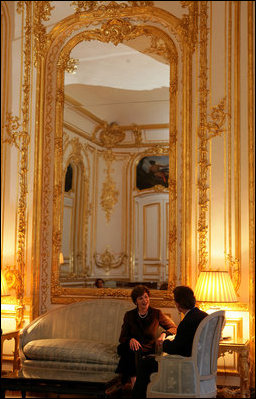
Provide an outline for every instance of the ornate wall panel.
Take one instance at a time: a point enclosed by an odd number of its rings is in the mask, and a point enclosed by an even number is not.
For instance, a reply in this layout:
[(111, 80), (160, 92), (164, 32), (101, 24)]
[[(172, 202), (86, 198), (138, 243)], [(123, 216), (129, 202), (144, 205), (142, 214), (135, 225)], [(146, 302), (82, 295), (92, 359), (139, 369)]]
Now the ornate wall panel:
[[(191, 27), (191, 21), (187, 24), (185, 20), (181, 22), (173, 16), (161, 10), (152, 9), (149, 13), (149, 6), (144, 9), (135, 7), (116, 10), (106, 8), (105, 14), (98, 10), (88, 13), (80, 13), (76, 19), (72, 16), (55, 28), (49, 36), (49, 49), (46, 57), (41, 59), (41, 66), (47, 68), (46, 79), (43, 84), (46, 88), (45, 99), (45, 127), (44, 140), (48, 147), (44, 147), (43, 162), (48, 165), (47, 159), (53, 156), (53, 145), (55, 145), (55, 155), (56, 159), (54, 177), (55, 184), (54, 195), (56, 201), (53, 206), (57, 206), (60, 196), (60, 187), (59, 182), (61, 177), (59, 173), (62, 156), (61, 145), (61, 127), (63, 94), (61, 72), (65, 66), (65, 60), (76, 39), (82, 40), (93, 37), (116, 43), (122, 41), (124, 37), (135, 37), (140, 34), (159, 35), (165, 42), (170, 44), (170, 48), (172, 53), (170, 66), (171, 70), (170, 123), (170, 159), (176, 159), (176, 116), (177, 68), (177, 57), (173, 46), (167, 35), (157, 28), (123, 24), (114, 22), (115, 31), (109, 36), (104, 36), (106, 32), (111, 32), (112, 27), (111, 16), (118, 14), (119, 18), (128, 17), (138, 21), (148, 19), (152, 22), (162, 23), (169, 26), (171, 30), (182, 44), (184, 55), (184, 68), (183, 73), (186, 78), (184, 85), (189, 84), (189, 76), (186, 75), (190, 67), (189, 61), (191, 54), (186, 49), (186, 42), (183, 37)], [(47, 308), (47, 294), (49, 283), (49, 268), (51, 256), (53, 260), (53, 270), (56, 270), (59, 249), (60, 247), (59, 220), (54, 217), (53, 224), (53, 253), (51, 254), (50, 232), (52, 226), (50, 218), (52, 207), (50, 200), (52, 193), (51, 188), (46, 191), (45, 187), (51, 187), (53, 171), (47, 170), (43, 177), (43, 187), (42, 220), (46, 221), (47, 230), (41, 229), (43, 259), (41, 265), (42, 270), (41, 283), (42, 291), (41, 312)], [(170, 162), (170, 176), (171, 180), (170, 189), (170, 223), (172, 227), (170, 233), (170, 256), (169, 279), (175, 280), (176, 256), (176, 205), (176, 162)], [(99, 22), (103, 14), (107, 24), (102, 26), (101, 30), (96, 28), (92, 31), (86, 30), (71, 39), (64, 50), (63, 45), (74, 32), (80, 28), (87, 29), (96, 16)], [(61, 292), (68, 299), (66, 290), (59, 290), (55, 276), (51, 282), (53, 295), (56, 301), (59, 301), (58, 297)], [(56, 111), (58, 116), (54, 129), (54, 111), (53, 107), (56, 83), (57, 83), (57, 106)], [(55, 129), (58, 133), (53, 144), (51, 133)], [(191, 134), (188, 123), (183, 127), (187, 135)], [(183, 115), (191, 115), (190, 105), (188, 105)], [(188, 151), (184, 142), (184, 157), (187, 157)], [(55, 71), (56, 61), (59, 57), (58, 71)], [(189, 173), (185, 172), (184, 177), (189, 180)], [(63, 46), (61, 58), (58, 54)], [(191, 94), (190, 89), (184, 89), (187, 93)], [(187, 244), (188, 258), (189, 256), (189, 244)], [(184, 221), (183, 229), (187, 228)], [(118, 30), (120, 36), (115, 35)], [(186, 206), (191, 206), (185, 201)], [(185, 168), (191, 167), (186, 164)], [(187, 232), (186, 237), (190, 236)]]

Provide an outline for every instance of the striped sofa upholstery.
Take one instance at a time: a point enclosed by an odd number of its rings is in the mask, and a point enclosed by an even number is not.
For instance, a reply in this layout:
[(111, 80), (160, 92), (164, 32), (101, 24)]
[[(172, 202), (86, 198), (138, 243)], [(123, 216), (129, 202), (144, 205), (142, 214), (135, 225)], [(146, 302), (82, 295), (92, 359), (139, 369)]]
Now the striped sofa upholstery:
[(20, 337), (20, 355), (23, 374), (28, 377), (51, 378), (62, 378), (65, 374), (65, 379), (73, 379), (77, 378), (92, 381), (107, 381), (115, 376), (115, 371), (118, 361), (118, 357), (116, 351), (124, 315), (126, 311), (134, 308), (132, 302), (124, 300), (93, 299), (64, 306), (51, 310), (34, 320), (22, 330)]

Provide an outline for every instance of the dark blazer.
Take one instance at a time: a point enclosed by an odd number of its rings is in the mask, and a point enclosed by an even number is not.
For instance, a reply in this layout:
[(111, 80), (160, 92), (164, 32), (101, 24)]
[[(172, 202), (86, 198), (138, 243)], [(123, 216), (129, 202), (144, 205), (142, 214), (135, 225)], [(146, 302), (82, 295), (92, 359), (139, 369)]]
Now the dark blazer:
[(158, 327), (161, 326), (167, 333), (171, 333), (170, 330), (172, 327), (176, 327), (175, 323), (164, 315), (160, 309), (149, 307), (148, 310), (148, 315), (144, 318), (140, 318), (138, 314), (137, 308), (129, 311), (125, 314), (120, 336), (119, 340), (120, 344), (125, 344), (129, 343), (130, 339), (134, 338), (139, 341), (142, 346), (142, 350), (147, 352), (155, 348), (155, 343), (157, 335)]
[(176, 335), (173, 341), (167, 340), (163, 341), (163, 351), (169, 354), (175, 354), (183, 356), (191, 356), (192, 348), (193, 341), (196, 330), (201, 321), (209, 314), (200, 310), (196, 307), (192, 308), (185, 316), (178, 326)]

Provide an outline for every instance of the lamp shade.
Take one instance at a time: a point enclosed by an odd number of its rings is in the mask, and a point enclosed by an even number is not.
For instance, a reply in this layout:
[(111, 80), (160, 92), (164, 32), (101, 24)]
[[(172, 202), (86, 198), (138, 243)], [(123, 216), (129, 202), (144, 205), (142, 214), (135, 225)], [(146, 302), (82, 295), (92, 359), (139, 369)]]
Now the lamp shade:
[(234, 288), (233, 284), (228, 271), (214, 271), (202, 271), (199, 276), (197, 282), (194, 294), (197, 301), (202, 302), (237, 302), (237, 297)]
[(1, 296), (7, 296), (11, 295), (9, 293), (8, 287), (5, 276), (4, 277), (4, 272), (3, 274), (1, 270)]

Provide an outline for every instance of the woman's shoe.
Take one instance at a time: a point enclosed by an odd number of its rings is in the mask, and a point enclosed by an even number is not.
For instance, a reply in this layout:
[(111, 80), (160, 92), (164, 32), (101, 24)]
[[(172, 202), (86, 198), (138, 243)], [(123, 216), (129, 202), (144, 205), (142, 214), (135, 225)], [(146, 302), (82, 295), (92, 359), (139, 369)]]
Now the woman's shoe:
[(122, 386), (122, 391), (128, 392), (132, 391), (133, 387), (132, 388), (132, 384), (131, 382), (127, 382), (123, 385)]
[(122, 386), (122, 385), (121, 381), (118, 381), (105, 390), (105, 394), (108, 396), (110, 396), (116, 393), (121, 390)]

